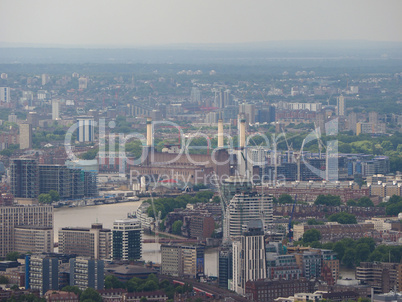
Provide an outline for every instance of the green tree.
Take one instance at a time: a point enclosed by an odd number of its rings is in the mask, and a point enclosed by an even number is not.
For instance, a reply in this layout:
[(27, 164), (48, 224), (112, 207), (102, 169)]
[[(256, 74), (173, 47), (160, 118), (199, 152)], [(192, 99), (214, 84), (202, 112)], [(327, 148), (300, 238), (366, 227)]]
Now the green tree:
[(91, 288), (86, 288), (82, 293), (80, 297), (80, 301), (85, 301), (90, 302), (88, 301), (98, 302), (102, 302), (102, 298), (101, 296), (95, 289)]
[(60, 200), (60, 196), (58, 192), (54, 190), (50, 190), (48, 194), (50, 195), (52, 202), (58, 201)]
[(292, 197), (288, 194), (284, 194), (280, 195), (280, 196), (278, 200), (279, 204), (292, 204), (294, 201)]
[(345, 246), (342, 241), (339, 241), (335, 243), (333, 247), (333, 251), (337, 253), (339, 261), (340, 259), (341, 261), (343, 257), (345, 252)]
[(6, 260), (11, 261), (17, 261), (17, 259), (22, 255), (18, 252), (9, 252), (6, 256)]
[(39, 203), (51, 204), (52, 203), (52, 199), (50, 195), (49, 194), (45, 194), (43, 193), (39, 195), (38, 198)]
[(358, 243), (356, 247), (356, 264), (360, 264), (358, 263), (363, 262), (367, 261), (370, 254), (370, 248), (368, 244), (364, 243)]
[(105, 277), (105, 287), (106, 289), (110, 289), (125, 288), (125, 284), (119, 280), (116, 276), (112, 275), (109, 275)]
[(319, 205), (335, 206), (339, 206), (341, 205), (341, 201), (340, 196), (337, 196), (329, 194), (327, 195), (319, 195), (315, 201), (314, 204)]
[(345, 251), (344, 255), (342, 259), (342, 263), (347, 267), (349, 268), (353, 268), (356, 260), (356, 253), (355, 249), (351, 248), (347, 248)]
[(357, 224), (357, 221), (355, 215), (344, 212), (341, 212), (333, 214), (327, 218), (331, 222), (337, 222), (341, 224)]
[(320, 221), (315, 220), (317, 219), (312, 218), (312, 219), (307, 220), (307, 224), (310, 225), (324, 225), (324, 222)]
[(8, 278), (4, 276), (0, 275), (0, 284), (8, 284), (9, 282)]
[(357, 206), (357, 202), (355, 200), (351, 199), (349, 200), (348, 200), (346, 204), (348, 205), (346, 206)]
[(358, 200), (357, 205), (360, 207), (374, 207), (374, 205), (372, 201), (369, 197), (365, 196), (363, 197), (362, 197)]
[(181, 235), (182, 233), (181, 229), (183, 224), (184, 223), (180, 220), (178, 220), (174, 222), (172, 226), (172, 233), (177, 235)]
[(321, 239), (321, 235), (319, 231), (316, 229), (310, 229), (303, 234), (302, 241), (305, 244), (311, 243), (315, 241), (319, 241)]
[(64, 287), (63, 286), (62, 291), (71, 292), (75, 293), (78, 297), (80, 297), (82, 292), (77, 286), (71, 286), (69, 285)]

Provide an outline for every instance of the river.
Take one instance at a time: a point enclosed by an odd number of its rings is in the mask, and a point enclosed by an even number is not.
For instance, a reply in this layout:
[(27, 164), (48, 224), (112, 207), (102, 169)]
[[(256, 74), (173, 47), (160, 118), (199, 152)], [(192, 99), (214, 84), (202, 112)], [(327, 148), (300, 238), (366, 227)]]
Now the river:
[[(98, 222), (103, 224), (103, 227), (111, 229), (115, 220), (118, 219), (126, 218), (128, 213), (133, 213), (143, 201), (137, 201), (135, 202), (130, 202), (92, 206), (82, 207), (75, 207), (71, 208), (65, 207), (54, 209), (54, 239), (56, 243), (58, 240), (58, 230), (63, 227), (90, 227), (92, 223)], [(217, 249), (208, 249), (205, 253), (205, 274), (211, 276), (218, 276), (218, 256)], [(145, 243), (143, 246), (143, 258), (146, 262), (151, 261), (157, 263), (161, 263), (160, 244), (154, 243)], [(152, 236), (148, 235), (144, 235), (144, 238), (155, 238)]]

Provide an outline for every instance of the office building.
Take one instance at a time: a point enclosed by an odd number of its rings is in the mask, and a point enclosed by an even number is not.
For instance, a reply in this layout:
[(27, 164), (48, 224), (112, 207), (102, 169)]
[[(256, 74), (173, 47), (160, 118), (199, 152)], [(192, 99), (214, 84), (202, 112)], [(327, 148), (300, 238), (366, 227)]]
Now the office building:
[(25, 260), (26, 274), (26, 289), (37, 290), (42, 297), (48, 290), (59, 290), (59, 259), (55, 257), (48, 256), (43, 254), (27, 255)]
[(23, 123), (25, 124), (20, 124), (20, 135), (19, 137), (20, 149), (31, 149), (32, 147), (32, 125), (27, 123)]
[(92, 259), (88, 257), (78, 257), (76, 258), (71, 258), (69, 262), (70, 264), (70, 286), (76, 286), (83, 291), (87, 288), (92, 288), (98, 290), (102, 290), (104, 287), (104, 261)]
[(254, 281), (266, 278), (266, 261), (265, 244), (263, 226), (262, 220), (258, 219), (256, 220), (252, 220), (248, 223), (247, 230), (241, 237), (239, 241), (233, 242), (233, 278), (232, 289), (239, 294), (244, 295), (247, 281)]
[(374, 262), (361, 262), (360, 265), (356, 269), (356, 279), (360, 281), (363, 284), (369, 285), (373, 288), (375, 293), (387, 293), (395, 289), (397, 292), (402, 291), (402, 264), (398, 263)]
[(0, 87), (0, 102), (6, 103), (10, 103), (11, 102), (10, 93), (10, 88), (8, 87)]
[(36, 198), (39, 194), (39, 173), (38, 166), (36, 161), (32, 159), (15, 159), (11, 161), (10, 169), (11, 171), (11, 192), (15, 197), (24, 198)]
[[(7, 253), (15, 251), (15, 239), (14, 235), (15, 227), (22, 225), (28, 225), (34, 227), (36, 226), (41, 227), (53, 227), (53, 207), (48, 205), (36, 205), (32, 206), (0, 206), (0, 257), (5, 257)], [(51, 236), (53, 239), (53, 234)]]
[(337, 115), (340, 116), (344, 116), (345, 114), (345, 100), (343, 96), (344, 95), (340, 95), (337, 99)]
[(59, 244), (59, 252), (66, 254), (75, 254), (93, 259), (110, 259), (111, 255), (111, 229), (104, 229), (100, 223), (94, 223), (90, 228), (66, 227), (59, 230), (58, 240)]
[(87, 116), (82, 116), (77, 118), (78, 127), (77, 130), (77, 140), (80, 142), (90, 142), (94, 141), (94, 129), (95, 123), (93, 117)]
[(255, 117), (256, 113), (255, 106), (254, 104), (250, 104), (244, 103), (239, 105), (239, 114), (244, 116), (247, 124), (254, 124), (255, 122)]
[(49, 226), (18, 225), (14, 227), (14, 251), (18, 252), (22, 254), (31, 253), (48, 253), (53, 252), (54, 244), (53, 227)]
[(204, 276), (204, 246), (177, 245), (163, 244), (161, 247), (161, 273), (164, 274), (174, 276), (190, 278), (198, 278)]
[(226, 215), (228, 220), (229, 228), (229, 235), (231, 239), (241, 236), (249, 222), (256, 219), (261, 219), (263, 226), (263, 230), (265, 231), (273, 224), (273, 212), (272, 197), (269, 195), (261, 195), (255, 192), (248, 193), (236, 194), (230, 201)]
[(52, 120), (59, 120), (59, 100), (52, 100)]
[(137, 219), (126, 218), (128, 219), (124, 219), (116, 220), (113, 225), (112, 236), (112, 258), (115, 260), (134, 260), (141, 259), (142, 253), (142, 230), (140, 221)]

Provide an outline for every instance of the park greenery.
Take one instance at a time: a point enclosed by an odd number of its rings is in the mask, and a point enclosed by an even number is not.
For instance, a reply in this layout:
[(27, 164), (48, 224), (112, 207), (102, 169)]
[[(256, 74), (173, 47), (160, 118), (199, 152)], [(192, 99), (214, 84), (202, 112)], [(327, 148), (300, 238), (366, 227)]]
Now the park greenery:
[(400, 263), (402, 256), (402, 246), (398, 246), (378, 245), (377, 247), (373, 238), (362, 238), (355, 240), (348, 238), (344, 238), (338, 242), (320, 243), (321, 235), (319, 231), (315, 229), (312, 229), (305, 232), (302, 238), (298, 243), (306, 246), (310, 246), (316, 248), (330, 249), (337, 253), (337, 259), (339, 259), (341, 264), (350, 268), (360, 265), (360, 262), (389, 262)]

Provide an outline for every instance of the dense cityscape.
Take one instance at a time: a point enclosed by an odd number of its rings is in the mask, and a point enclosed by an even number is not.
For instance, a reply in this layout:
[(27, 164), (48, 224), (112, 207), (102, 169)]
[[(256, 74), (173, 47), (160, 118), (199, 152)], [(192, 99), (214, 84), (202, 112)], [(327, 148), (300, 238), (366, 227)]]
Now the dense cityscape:
[(0, 301), (29, 302), (110, 302), (253, 301), (257, 302), (358, 301), (402, 301), (402, 42), (344, 41), (277, 42), (200, 44), (136, 47), (71, 47), (21, 46), (1, 35), (0, 55)]

